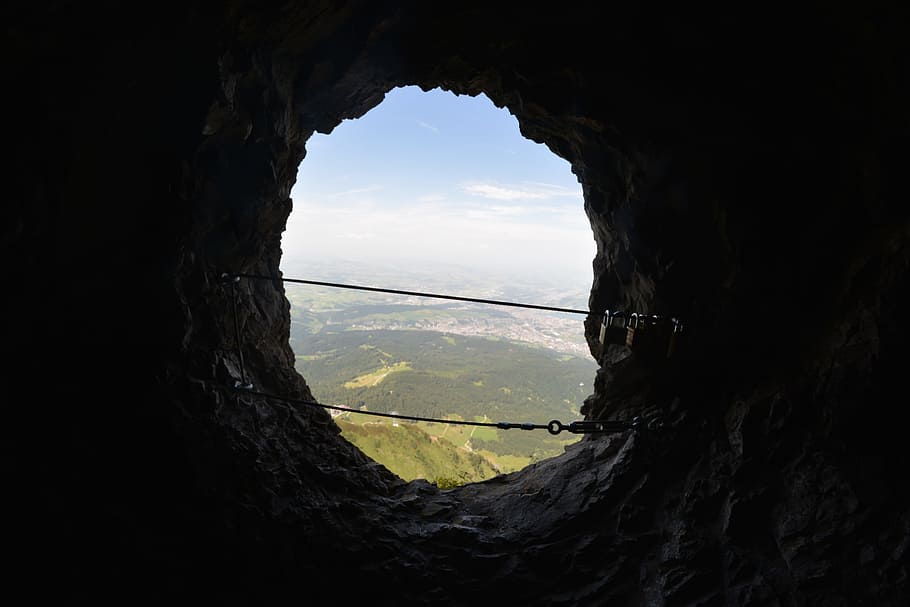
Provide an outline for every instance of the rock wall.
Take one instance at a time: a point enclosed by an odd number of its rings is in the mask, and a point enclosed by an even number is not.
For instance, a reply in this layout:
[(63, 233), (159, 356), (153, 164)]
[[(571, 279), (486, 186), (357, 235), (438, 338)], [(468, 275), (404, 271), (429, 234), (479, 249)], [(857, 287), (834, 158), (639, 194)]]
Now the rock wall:
[[(559, 3), (535, 9), (507, 3), (313, 2), (269, 5), (238, 1), (219, 8), (199, 2), (139, 11), (118, 5), (13, 4), (4, 48), (10, 167), (0, 240), (8, 265), (3, 301), (4, 457), (9, 549), (17, 564), (3, 574), (35, 597), (81, 602), (191, 599), (237, 603), (284, 599), (462, 605), (504, 592), (497, 604), (796, 605), (906, 605), (910, 506), (902, 425), (910, 223), (904, 170), (908, 159), (907, 11), (890, 6), (726, 12)], [(583, 440), (562, 456), (495, 480), (445, 492), (421, 482), (405, 484), (343, 441), (326, 413), (233, 392), (239, 373), (231, 303), (235, 296), (244, 337), (244, 372), (261, 390), (309, 398), (288, 345), (289, 311), (280, 283), (220, 281), (222, 271), (276, 274), (292, 185), (309, 136), (367, 112), (397, 85), (485, 94), (517, 116), (523, 133), (569, 161), (582, 186), (598, 250), (592, 265), (591, 310), (624, 308), (685, 318), (686, 341), (673, 359), (653, 361), (618, 346), (601, 353), (595, 316), (586, 322), (592, 353), (605, 361), (584, 411), (590, 419), (661, 413), (664, 429)]]

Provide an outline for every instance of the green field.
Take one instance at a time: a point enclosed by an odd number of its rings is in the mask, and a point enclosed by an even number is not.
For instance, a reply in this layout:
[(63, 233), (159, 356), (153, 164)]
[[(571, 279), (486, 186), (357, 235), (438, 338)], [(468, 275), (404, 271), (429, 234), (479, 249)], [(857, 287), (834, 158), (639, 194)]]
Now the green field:
[(345, 438), (357, 446), (369, 457), (384, 464), (387, 468), (405, 480), (422, 478), (434, 481), (438, 479), (452, 479), (459, 484), (492, 478), (500, 473), (487, 458), (455, 446), (446, 439), (427, 433), (416, 425), (405, 423), (381, 422), (353, 423), (342, 420), (336, 420)]
[[(546, 423), (553, 418), (565, 422), (577, 419), (595, 372), (594, 362), (522, 343), (484, 337), (456, 336), (421, 330), (344, 330), (345, 324), (336, 319), (333, 327), (314, 332), (302, 324), (292, 327), (292, 347), (297, 354), (296, 365), (321, 403), (349, 406), (356, 409), (442, 419)], [(529, 463), (560, 454), (580, 437), (564, 434), (555, 437), (543, 430), (529, 431), (425, 422), (392, 424), (388, 419), (345, 413), (337, 419), (345, 437), (405, 479), (445, 477), (476, 481), (495, 473), (515, 471)], [(362, 318), (362, 313), (346, 312), (346, 316)], [(442, 474), (447, 465), (451, 475)]]

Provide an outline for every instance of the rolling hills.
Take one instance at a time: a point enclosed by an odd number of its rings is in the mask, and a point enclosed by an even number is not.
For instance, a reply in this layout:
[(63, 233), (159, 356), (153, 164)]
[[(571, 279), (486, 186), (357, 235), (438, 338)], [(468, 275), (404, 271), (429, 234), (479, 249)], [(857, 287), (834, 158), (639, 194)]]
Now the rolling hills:
[[(578, 418), (580, 407), (590, 391), (597, 366), (588, 354), (581, 319), (576, 315), (450, 301), (308, 285), (285, 284), (292, 319), (290, 341), (299, 370), (320, 402), (376, 412), (391, 412), (435, 419), (548, 423), (552, 418), (565, 422)], [(557, 455), (580, 437), (566, 433), (554, 437), (544, 430), (530, 431), (427, 422), (407, 422), (360, 414), (331, 411), (345, 438), (404, 479), (424, 478), (448, 485), (480, 480), (519, 469), (531, 462)], [(585, 307), (586, 291), (573, 286), (546, 283), (540, 277), (496, 276), (453, 266), (424, 265), (414, 262), (384, 268), (360, 259), (300, 265), (286, 269), (291, 274), (322, 281), (386, 286), (413, 291), (460, 294), (489, 299), (533, 302), (577, 309)]]
[[(316, 334), (302, 328), (292, 332), (292, 346), (297, 356), (297, 369), (306, 377), (315, 396), (322, 402), (366, 410), (436, 418), (545, 423), (554, 418), (565, 422), (576, 418), (596, 369), (593, 361), (537, 346), (491, 337), (476, 337), (417, 330), (344, 330), (345, 324), (325, 325)], [(506, 430), (421, 422), (393, 424), (392, 420), (345, 413), (335, 418), (347, 439), (404, 478), (454, 478), (471, 481), (518, 469), (533, 461), (557, 455), (578, 436), (568, 435), (553, 436), (544, 431)]]

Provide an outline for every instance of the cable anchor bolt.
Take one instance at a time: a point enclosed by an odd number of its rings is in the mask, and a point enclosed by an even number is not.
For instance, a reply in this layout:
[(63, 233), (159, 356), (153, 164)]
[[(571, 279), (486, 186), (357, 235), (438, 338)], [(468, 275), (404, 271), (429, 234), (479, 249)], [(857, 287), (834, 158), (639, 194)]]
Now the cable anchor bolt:
[(631, 423), (631, 427), (637, 431), (644, 429), (653, 432), (660, 432), (664, 427), (664, 423), (662, 417), (657, 415), (644, 419), (640, 416), (634, 417)]

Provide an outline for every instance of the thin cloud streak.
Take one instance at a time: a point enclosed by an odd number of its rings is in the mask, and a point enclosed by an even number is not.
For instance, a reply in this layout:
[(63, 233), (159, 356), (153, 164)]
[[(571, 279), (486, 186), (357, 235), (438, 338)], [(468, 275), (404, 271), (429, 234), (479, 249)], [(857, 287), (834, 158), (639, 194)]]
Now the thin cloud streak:
[(344, 197), (357, 194), (370, 193), (382, 190), (384, 186), (378, 185), (367, 186), (367, 187), (351, 189), (349, 190), (333, 193), (328, 195), (329, 197), (334, 198)]
[(536, 186), (550, 190), (554, 190), (563, 192), (567, 195), (575, 195), (576, 193), (580, 193), (580, 190), (577, 192), (564, 186), (542, 182), (530, 181), (525, 182), (526, 184)]
[(573, 191), (567, 188), (545, 184), (528, 183), (527, 185), (514, 185), (506, 186), (489, 183), (470, 183), (462, 186), (462, 190), (468, 194), (489, 199), (506, 201), (519, 200), (542, 200), (551, 198), (570, 197), (582, 198), (581, 190)]

